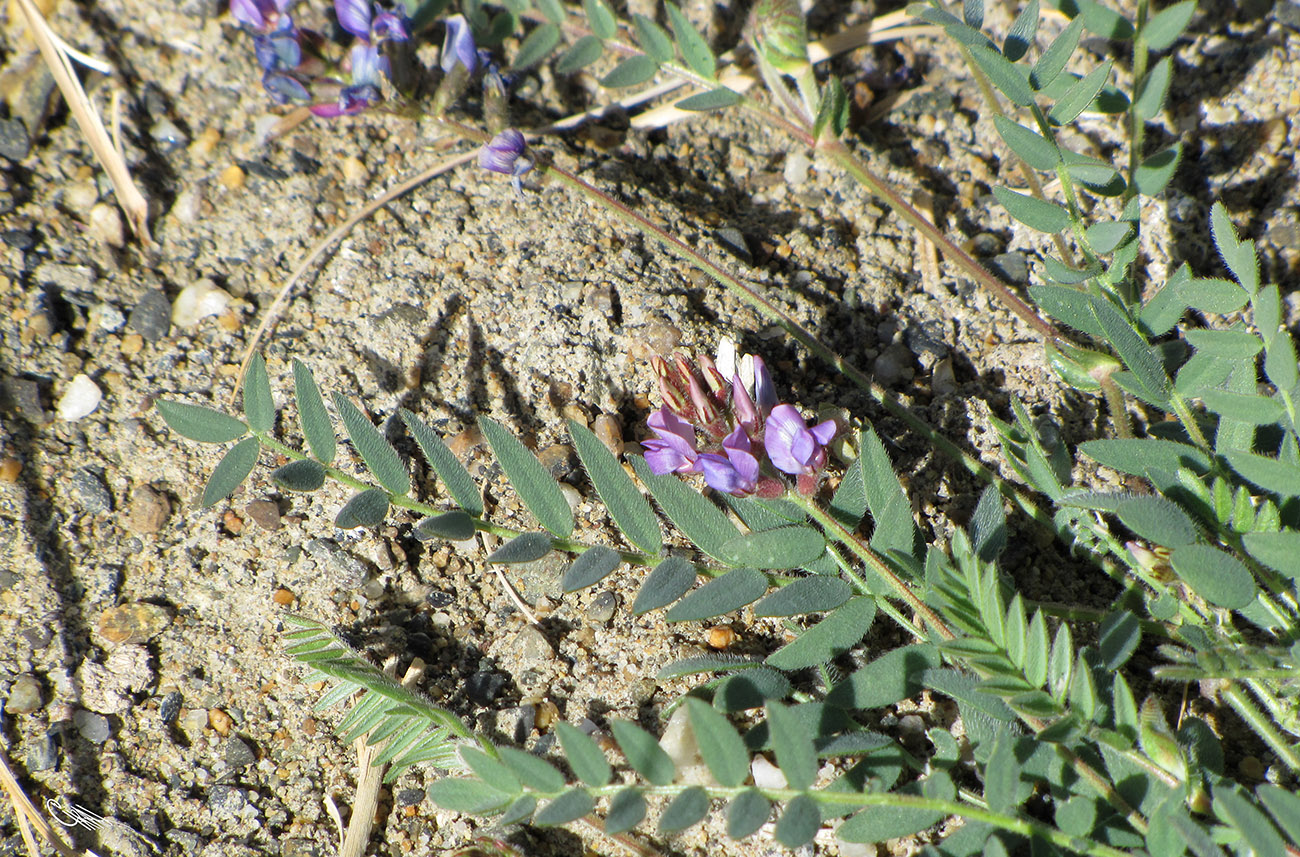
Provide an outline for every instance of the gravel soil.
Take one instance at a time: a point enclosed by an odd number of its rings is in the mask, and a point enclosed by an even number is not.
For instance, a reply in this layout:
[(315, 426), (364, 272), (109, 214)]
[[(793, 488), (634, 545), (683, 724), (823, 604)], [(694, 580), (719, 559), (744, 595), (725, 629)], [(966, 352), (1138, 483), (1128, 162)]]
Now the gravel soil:
[[(0, 171), (0, 694), (0, 745), (33, 799), (66, 798), (115, 823), (71, 836), (102, 854), (327, 855), (338, 849), (331, 804), (346, 816), (356, 782), (356, 754), (331, 734), (341, 712), (312, 710), (321, 692), (282, 651), (287, 613), (335, 625), (376, 662), (427, 662), (420, 689), (500, 741), (553, 742), (549, 722), (633, 718), (658, 731), (660, 710), (693, 684), (654, 679), (660, 667), (722, 641), (740, 655), (771, 652), (789, 632), (744, 610), (722, 621), (668, 625), (659, 610), (637, 618), (629, 610), (645, 571), (624, 567), (592, 589), (563, 595), (558, 554), (510, 573), (542, 624), (530, 628), (483, 562), (485, 547), (417, 542), (403, 513), (374, 529), (336, 530), (344, 488), (289, 495), (271, 483), (268, 453), (234, 497), (203, 510), (198, 498), (222, 451), (171, 434), (152, 404), (160, 397), (223, 408), (232, 397), (241, 354), (282, 282), (317, 241), (371, 198), (447, 155), (434, 125), (376, 113), (307, 123), (266, 143), (276, 112), (261, 90), (249, 41), (212, 0), (63, 2), (49, 16), (67, 42), (114, 63), (118, 76), (89, 82), (102, 111), (120, 94), (124, 152), (152, 205), (153, 249), (122, 241), (111, 191), (59, 99), (28, 139), (6, 119)], [(323, 390), (359, 401), (393, 438), (398, 407), (411, 409), (444, 434), (484, 487), (493, 519), (522, 529), (534, 526), (473, 429), (474, 415), (487, 413), (520, 434), (570, 487), (582, 540), (621, 544), (565, 443), (564, 418), (619, 426), (608, 440), (633, 444), (657, 398), (650, 355), (713, 350), (724, 335), (768, 360), (782, 395), (812, 411), (834, 405), (875, 421), (930, 539), (966, 523), (982, 487), (732, 296), (565, 187), (528, 184), (518, 197), (505, 179), (464, 166), (426, 184), (360, 223), (308, 276), (263, 347), (287, 443), (301, 444), (291, 402), (293, 358), (310, 366)], [(619, 118), (540, 145), (541, 151), (731, 268), (957, 441), (1000, 468), (990, 416), (1008, 417), (1012, 396), (1056, 420), (1069, 444), (1105, 430), (1094, 403), (1055, 384), (1033, 331), (946, 265), (931, 277), (913, 233), (838, 171), (748, 116), (727, 113), (641, 133)], [(1281, 284), (1295, 324), (1300, 222), (1294, 167), (1300, 106), (1300, 6), (1288, 1), (1210, 2), (1177, 47), (1171, 107), (1148, 136), (1185, 135), (1186, 157), (1172, 188), (1146, 210), (1147, 255), (1155, 282), (1183, 259), (1202, 275), (1221, 276), (1208, 241), (1209, 204), (1223, 198), (1242, 232), (1257, 239), (1266, 275)], [(1039, 279), (1044, 240), (1012, 223), (990, 197), (991, 184), (1020, 182), (954, 52), (940, 39), (856, 50), (833, 63), (859, 102), (849, 134), (870, 165), (935, 212), (946, 232), (1020, 288)], [(416, 767), (385, 789), (369, 854), (439, 854), (471, 844), (491, 823), (438, 810), (421, 797), (434, 772)], [(1005, 566), (1030, 597), (1105, 604), (1115, 588), (1018, 520)], [(11, 12), (0, 43), (11, 118), (49, 86)], [(643, 837), (666, 854), (748, 855), (780, 851), (768, 832), (736, 844), (713, 821), (667, 840)], [(521, 126), (587, 107), (589, 89), (543, 72), (526, 81)], [(572, 831), (505, 830), (512, 844), (528, 855), (626, 854), (621, 846), (577, 827)], [(1122, 134), (1100, 116), (1070, 134), (1079, 150), (1125, 158)], [(899, 735), (907, 727), (953, 724), (941, 707), (908, 704), (882, 714), (877, 728)], [(854, 2), (814, 10), (814, 32), (833, 32), (882, 10)], [(423, 497), (444, 501), (408, 439), (399, 441)], [(0, 801), (0, 855), (22, 850), (11, 806)], [(815, 853), (862, 854), (824, 833)], [(882, 625), (860, 656), (898, 642)], [(1094, 64), (1113, 47), (1086, 39), (1081, 55)], [(1004, 32), (1010, 18), (999, 3), (989, 27)]]

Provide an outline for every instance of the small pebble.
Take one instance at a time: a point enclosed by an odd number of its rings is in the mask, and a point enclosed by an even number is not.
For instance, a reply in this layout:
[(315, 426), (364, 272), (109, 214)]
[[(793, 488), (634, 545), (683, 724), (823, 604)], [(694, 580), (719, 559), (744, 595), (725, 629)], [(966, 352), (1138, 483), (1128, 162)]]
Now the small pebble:
[(490, 671), (482, 670), (470, 675), (465, 681), (465, 691), (470, 700), (476, 704), (486, 706), (492, 704), (505, 687), (507, 678), (502, 674)]
[(92, 208), (89, 214), (88, 232), (92, 236), (112, 247), (119, 248), (125, 245), (125, 232), (123, 222), (116, 206), (108, 203), (99, 203)]
[(58, 747), (52, 732), (47, 732), (34, 740), (27, 756), (27, 767), (30, 772), (39, 772), (52, 770), (58, 766)]
[(410, 806), (418, 804), (422, 802), (426, 796), (424, 791), (420, 789), (409, 788), (398, 790), (395, 796), (395, 799), (398, 806)]
[(244, 521), (232, 510), (226, 510), (223, 514), (222, 518), (223, 524), (227, 530), (233, 535), (239, 535), (244, 528)]
[(165, 294), (159, 289), (150, 289), (144, 293), (131, 312), (128, 321), (129, 326), (148, 342), (153, 343), (165, 338), (169, 333), (171, 325), (172, 306)]
[(181, 710), (183, 703), (183, 694), (179, 691), (172, 691), (165, 696), (159, 706), (159, 718), (164, 725), (169, 725), (175, 722)]
[(730, 647), (734, 643), (738, 636), (734, 629), (729, 626), (721, 625), (709, 629), (707, 637), (707, 644), (712, 648), (718, 650), (724, 650)]
[(238, 815), (247, 806), (247, 801), (244, 791), (236, 787), (225, 785), (217, 785), (212, 787), (208, 800), (208, 804), (215, 814), (230, 816)]
[(126, 522), (127, 528), (133, 532), (141, 534), (153, 534), (159, 532), (166, 523), (171, 513), (170, 502), (166, 495), (147, 486), (143, 485), (136, 488), (132, 496)]
[(138, 353), (142, 350), (144, 341), (142, 336), (136, 333), (132, 333), (123, 337), (120, 348), (121, 353), (125, 356), (132, 356)]
[(164, 118), (150, 126), (150, 136), (165, 149), (173, 149), (185, 147), (189, 144), (189, 139), (171, 119)]
[(79, 709), (73, 714), (73, 722), (78, 731), (84, 739), (93, 744), (101, 744), (110, 737), (110, 727), (108, 719), (102, 715), (85, 710)]
[[(744, 235), (740, 230), (733, 227), (723, 227), (714, 231), (713, 236), (724, 248), (732, 253), (745, 264), (753, 264), (753, 256)], [(662, 352), (658, 352), (666, 357), (670, 352)]]
[(142, 643), (162, 633), (172, 622), (171, 610), (163, 606), (144, 602), (135, 602), (108, 608), (100, 616), (97, 627), (99, 634), (111, 643), (120, 645)]
[(126, 323), (126, 317), (118, 308), (109, 303), (99, 303), (90, 310), (89, 317), (90, 325), (106, 332), (118, 332)]
[(808, 179), (812, 161), (806, 154), (800, 151), (796, 151), (787, 156), (783, 169), (783, 177), (789, 185), (800, 185), (805, 183)]
[(191, 145), (189, 149), (191, 154), (201, 157), (205, 157), (211, 153), (220, 141), (221, 135), (219, 131), (213, 127), (208, 127), (202, 131)]
[(207, 279), (201, 279), (182, 290), (172, 305), (171, 322), (180, 328), (191, 328), (204, 318), (225, 313), (229, 306), (231, 299), (230, 294)]
[(281, 525), (281, 517), (278, 504), (273, 501), (265, 499), (253, 500), (245, 506), (245, 511), (248, 516), (261, 527), (268, 530), (277, 530)]
[(540, 732), (548, 732), (553, 724), (560, 719), (557, 705), (553, 702), (549, 700), (544, 700), (536, 705), (535, 722), (536, 729)]
[(238, 165), (232, 164), (223, 170), (218, 177), (218, 182), (225, 187), (233, 190), (242, 188), (245, 184), (246, 179), (246, 175), (243, 169)]
[(86, 215), (98, 203), (99, 193), (93, 181), (80, 181), (70, 184), (65, 190), (63, 200), (65, 206), (71, 211), (81, 215)]
[(593, 432), (597, 437), (615, 457), (621, 456), (624, 450), (624, 444), (621, 426), (617, 417), (607, 414), (601, 414), (595, 420), (592, 427)]
[(364, 181), (368, 177), (368, 172), (364, 163), (359, 159), (354, 156), (349, 156), (343, 160), (340, 166), (345, 181), (349, 183), (358, 184)]
[(89, 514), (102, 514), (112, 511), (112, 500), (111, 495), (98, 474), (87, 468), (79, 468), (71, 474), (70, 485), (73, 496), (83, 511)]
[(18, 458), (8, 457), (0, 461), (0, 483), (4, 483), (8, 484), (16, 482), (22, 470), (22, 463)]
[(34, 712), (40, 709), (43, 704), (41, 687), (39, 681), (33, 676), (29, 674), (24, 674), (17, 677), (11, 686), (5, 704), (5, 711), (13, 713), (25, 714)]
[(209, 712), (205, 709), (200, 708), (187, 711), (181, 721), (182, 729), (192, 738), (196, 738), (201, 735), (208, 724), (209, 720)]
[(256, 754), (246, 741), (236, 735), (232, 735), (227, 738), (224, 750), (224, 757), (227, 765), (234, 770), (239, 770), (256, 763), (257, 759)]
[(590, 621), (597, 624), (603, 624), (608, 622), (612, 619), (617, 606), (617, 597), (613, 592), (606, 590), (599, 593), (592, 601), (586, 610), (586, 618)]
[(295, 595), (291, 590), (282, 587), (276, 589), (272, 595), (272, 599), (275, 604), (282, 607), (288, 607), (292, 605), (295, 599)]
[(548, 661), (554, 657), (554, 651), (549, 641), (541, 630), (534, 625), (528, 625), (516, 635), (514, 648), (521, 660), (527, 662)]
[(989, 259), (987, 263), (992, 272), (1014, 285), (1023, 285), (1029, 282), (1029, 269), (1026, 256), (1022, 252), (1015, 251), (999, 254)]
[(80, 420), (94, 411), (102, 401), (103, 395), (98, 386), (85, 374), (77, 374), (67, 386), (56, 407), (57, 416), (61, 419), (72, 421)]
[(224, 737), (229, 735), (234, 726), (234, 722), (231, 716), (221, 709), (214, 708), (208, 710), (207, 715), (208, 724), (220, 735)]
[(572, 447), (562, 444), (556, 444), (547, 447), (540, 451), (538, 459), (555, 480), (562, 480), (571, 474), (577, 463)]

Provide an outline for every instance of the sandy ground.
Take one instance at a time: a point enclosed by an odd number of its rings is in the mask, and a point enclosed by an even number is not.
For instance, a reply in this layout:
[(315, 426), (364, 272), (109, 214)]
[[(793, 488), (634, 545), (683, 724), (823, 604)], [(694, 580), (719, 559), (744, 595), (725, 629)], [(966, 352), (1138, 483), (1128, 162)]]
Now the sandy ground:
[[(432, 125), (374, 114), (304, 125), (273, 144), (259, 142), (273, 112), (260, 89), (247, 40), (211, 0), (61, 3), (51, 20), (68, 42), (113, 61), (121, 75), (93, 90), (99, 105), (122, 93), (125, 152), (154, 207), (155, 250), (112, 246), (111, 193), (62, 106), (0, 174), (0, 480), (0, 734), (8, 760), (35, 799), (63, 797), (139, 832), (165, 854), (331, 855), (338, 837), (325, 802), (351, 803), (356, 757), (330, 735), (339, 712), (312, 712), (318, 693), (281, 651), (287, 610), (338, 626), (376, 660), (422, 658), (430, 665), (422, 690), (501, 740), (539, 741), (536, 713), (555, 711), (571, 723), (622, 716), (654, 725), (659, 708), (692, 685), (653, 679), (662, 665), (705, 648), (708, 626), (629, 614), (642, 573), (624, 568), (590, 591), (561, 596), (557, 556), (513, 576), (545, 622), (529, 629), (482, 563), (483, 552), (416, 543), (402, 514), (372, 532), (334, 529), (343, 489), (288, 496), (269, 482), (269, 455), (233, 499), (204, 511), (197, 499), (219, 451), (171, 435), (151, 405), (158, 396), (221, 407), (231, 394), (240, 353), (283, 279), (322, 236), (370, 198), (440, 159)], [(465, 167), (433, 181), (361, 223), (309, 277), (264, 349), (279, 406), (290, 401), (292, 357), (308, 363), (325, 391), (351, 395), (382, 422), (406, 406), (456, 441), (503, 523), (530, 522), (488, 455), (465, 430), (479, 412), (501, 419), (540, 451), (563, 442), (563, 417), (616, 416), (628, 443), (640, 437), (655, 389), (647, 358), (676, 349), (711, 351), (725, 334), (768, 360), (782, 393), (810, 410), (836, 404), (877, 421), (929, 535), (966, 523), (980, 487), (730, 296), (563, 187), (530, 187), (517, 199), (507, 181)], [(997, 465), (989, 414), (1006, 416), (1011, 395), (1056, 418), (1071, 444), (1102, 430), (1093, 402), (1064, 392), (1048, 375), (1032, 332), (949, 268), (927, 277), (911, 233), (839, 173), (743, 115), (722, 115), (639, 135), (614, 122), (543, 146), (553, 157), (729, 266), (962, 443)], [(1283, 284), (1294, 322), (1298, 234), (1295, 178), (1300, 7), (1280, 2), (1206, 3), (1178, 50), (1172, 107), (1154, 133), (1186, 132), (1188, 157), (1172, 189), (1150, 207), (1148, 253), (1156, 277), (1173, 257), (1214, 275), (1206, 225), (1211, 201), (1223, 198), (1243, 232), (1258, 239), (1266, 273)], [(1042, 240), (1011, 224), (988, 196), (991, 182), (1016, 181), (990, 123), (946, 44), (926, 39), (860, 51), (835, 63), (850, 85), (891, 78), (893, 109), (851, 128), (865, 157), (906, 191), (929, 194), (946, 231), (1021, 285), (1037, 278)], [(386, 791), (370, 854), (436, 854), (471, 842), (483, 825), (420, 802), (430, 771), (414, 769)], [(1109, 584), (1037, 537), (1013, 538), (1006, 566), (1029, 595), (1060, 601), (1108, 598)], [(670, 854), (757, 854), (780, 850), (766, 834), (735, 844), (710, 824), (656, 844)], [(583, 475), (552, 449), (559, 475), (577, 489), (581, 537), (618, 542)], [(520, 124), (583, 107), (586, 91), (541, 76)], [(760, 655), (779, 643), (781, 630), (744, 612), (733, 617), (734, 651)], [(179, 295), (195, 286), (219, 289), (217, 313), (183, 327), (167, 320)], [(527, 854), (577, 854), (583, 846), (572, 832), (513, 831), (511, 840)], [(61, 419), (56, 408), (81, 374), (104, 396), (89, 415)], [(1077, 146), (1120, 157), (1115, 129), (1103, 120), (1085, 121)], [(0, 804), (1, 855), (21, 847), (10, 806)], [(834, 27), (858, 22), (873, 10), (855, 5), (815, 19)], [(27, 50), (8, 28), (2, 47), (8, 70), (20, 69)], [(97, 846), (112, 853), (148, 853), (120, 830)], [(623, 853), (607, 840), (586, 839), (594, 854)]]

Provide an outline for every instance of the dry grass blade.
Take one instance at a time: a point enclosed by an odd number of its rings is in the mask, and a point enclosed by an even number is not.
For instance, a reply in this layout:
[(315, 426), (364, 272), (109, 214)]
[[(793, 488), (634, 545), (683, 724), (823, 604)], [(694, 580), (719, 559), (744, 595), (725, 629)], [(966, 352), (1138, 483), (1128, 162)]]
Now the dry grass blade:
[(152, 243), (147, 224), (147, 201), (133, 182), (126, 163), (113, 145), (108, 133), (75, 74), (65, 47), (32, 0), (17, 0), (17, 4), (47, 65), (84, 137), (109, 177), (119, 204), (123, 210), (133, 231), (147, 245)]
[(24, 840), (30, 853), (35, 857), (40, 851), (31, 836), (31, 829), (35, 830), (45, 842), (49, 843), (57, 853), (66, 857), (76, 857), (79, 853), (71, 848), (60, 839), (29, 799), (16, 779), (3, 756), (0, 756), (0, 784), (8, 796), (21, 829)]

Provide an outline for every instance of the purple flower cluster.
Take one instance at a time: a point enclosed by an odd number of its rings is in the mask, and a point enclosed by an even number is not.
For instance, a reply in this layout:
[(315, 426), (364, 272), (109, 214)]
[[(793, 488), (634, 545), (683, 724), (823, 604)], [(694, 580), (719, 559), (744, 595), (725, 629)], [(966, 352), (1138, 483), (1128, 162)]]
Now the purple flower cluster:
[[(809, 428), (799, 411), (789, 404), (779, 404), (769, 373), (760, 357), (752, 357), (754, 385), (748, 389), (737, 372), (728, 384), (710, 359), (701, 357), (698, 372), (680, 355), (671, 364), (657, 355), (653, 360), (664, 404), (646, 422), (657, 437), (643, 442), (646, 462), (654, 473), (702, 473), (708, 485), (717, 491), (739, 496), (755, 494), (769, 498), (785, 494), (786, 483), (763, 469), (764, 460), (779, 472), (795, 478), (797, 490), (809, 495), (816, 491), (818, 477), (826, 461), (826, 447), (836, 435), (837, 425), (829, 420)], [(706, 439), (704, 448), (696, 442), (701, 433)]]
[(289, 13), (293, 0), (230, 0), (230, 14), (254, 36), (255, 55), (262, 70), (264, 87), (277, 103), (313, 101), (312, 89), (338, 91), (333, 101), (311, 105), (311, 111), (318, 116), (329, 117), (357, 113), (381, 100), (381, 80), (391, 76), (389, 62), (379, 47), (385, 41), (406, 41), (409, 37), (404, 9), (400, 4), (395, 12), (386, 11), (366, 0), (335, 0), (336, 16), (341, 27), (356, 39), (338, 71), (347, 73), (347, 83), (329, 70), (324, 54), (325, 38), (315, 31), (298, 27)]

